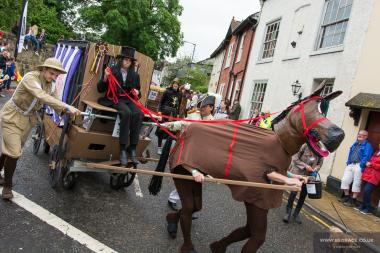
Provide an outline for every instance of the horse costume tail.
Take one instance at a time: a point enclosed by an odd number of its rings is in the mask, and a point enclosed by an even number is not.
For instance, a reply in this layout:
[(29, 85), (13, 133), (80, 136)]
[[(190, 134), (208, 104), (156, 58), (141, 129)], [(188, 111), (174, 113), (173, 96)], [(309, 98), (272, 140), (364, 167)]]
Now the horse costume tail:
[[(174, 139), (173, 138), (169, 136), (166, 141), (163, 147), (161, 155), (155, 171), (158, 172), (165, 172), (166, 165), (168, 160), (172, 143)], [(151, 179), (149, 186), (149, 190), (150, 194), (155, 195), (156, 195), (160, 192), (163, 178), (162, 176), (153, 176)]]

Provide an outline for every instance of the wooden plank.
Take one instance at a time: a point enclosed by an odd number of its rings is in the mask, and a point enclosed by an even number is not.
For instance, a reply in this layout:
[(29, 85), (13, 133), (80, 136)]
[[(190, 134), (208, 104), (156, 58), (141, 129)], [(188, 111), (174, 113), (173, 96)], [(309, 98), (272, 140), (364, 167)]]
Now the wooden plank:
[[(120, 161), (118, 160), (113, 160), (111, 161), (106, 161), (97, 163), (97, 164), (108, 165), (119, 165), (120, 163)], [(160, 159), (154, 158), (148, 158), (140, 157), (136, 157), (137, 160), (144, 160), (154, 162), (158, 162), (159, 160)]]
[(88, 100), (82, 100), (82, 102), (93, 108), (98, 110), (112, 112), (117, 113), (117, 110), (113, 108), (104, 106), (99, 104), (96, 102)]
[[(159, 172), (147, 170), (120, 167), (96, 163), (87, 163), (86, 166), (90, 169), (103, 169), (112, 171), (117, 172), (129, 172), (142, 174), (159, 176), (176, 178), (194, 181), (194, 177), (185, 175), (171, 173)], [(205, 182), (209, 182), (213, 183), (231, 185), (254, 187), (268, 189), (283, 190), (296, 191), (300, 191), (300, 188), (292, 186), (283, 185), (269, 184), (252, 182), (232, 180), (213, 178), (205, 177)]]

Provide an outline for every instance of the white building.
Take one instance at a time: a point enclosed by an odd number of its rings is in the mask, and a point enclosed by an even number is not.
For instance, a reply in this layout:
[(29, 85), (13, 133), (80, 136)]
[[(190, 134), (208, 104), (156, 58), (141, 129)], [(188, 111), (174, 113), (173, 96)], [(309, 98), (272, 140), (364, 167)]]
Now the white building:
[[(346, 108), (344, 103), (350, 99), (352, 84), (356, 74), (365, 36), (367, 31), (374, 6), (375, 0), (295, 0), (289, 1), (277, 0), (263, 0), (261, 15), (248, 65), (244, 88), (241, 99), (242, 111), (242, 118), (250, 116), (252, 111), (257, 108), (262, 111), (269, 110), (273, 112), (281, 111), (298, 98), (292, 95), (291, 85), (298, 80), (302, 86), (301, 91), (303, 96), (307, 96), (323, 79), (327, 79), (329, 84), (325, 92), (327, 93), (333, 90), (342, 90), (343, 94), (331, 103), (327, 117), (339, 126), (342, 126)], [(330, 175), (335, 153), (325, 160), (321, 173), (323, 179)]]
[(220, 75), (223, 63), (225, 51), (223, 46), (224, 42), (224, 40), (221, 45), (214, 51), (210, 57), (214, 59), (213, 69), (212, 70), (209, 83), (208, 89), (208, 93), (216, 93)]

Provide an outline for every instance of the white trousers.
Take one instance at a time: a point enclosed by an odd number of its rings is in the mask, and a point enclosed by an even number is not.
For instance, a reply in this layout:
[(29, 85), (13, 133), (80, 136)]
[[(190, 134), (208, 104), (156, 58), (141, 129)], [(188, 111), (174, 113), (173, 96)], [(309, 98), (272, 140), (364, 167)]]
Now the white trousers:
[(178, 200), (179, 202), (180, 198), (176, 189), (174, 189), (170, 194), (168, 200), (169, 201), (173, 203), (177, 203)]
[(360, 165), (361, 164), (358, 163), (354, 164), (350, 164), (345, 168), (343, 177), (341, 183), (341, 189), (346, 190), (350, 189), (349, 188), (351, 183), (353, 182), (352, 187), (352, 192), (358, 193), (360, 192), (361, 184), (361, 178), (362, 174)]

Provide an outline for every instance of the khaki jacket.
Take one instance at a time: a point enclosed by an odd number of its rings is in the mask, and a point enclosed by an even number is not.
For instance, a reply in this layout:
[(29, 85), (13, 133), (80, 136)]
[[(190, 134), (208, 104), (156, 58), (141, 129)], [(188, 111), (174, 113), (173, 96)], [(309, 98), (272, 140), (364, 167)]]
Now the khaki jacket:
[(17, 87), (12, 97), (4, 106), (0, 112), (0, 120), (4, 123), (12, 123), (21, 127), (25, 124), (31, 123), (32, 124), (36, 123), (36, 112), (42, 108), (43, 104), (49, 105), (51, 107), (58, 113), (62, 113), (67, 108), (67, 104), (59, 100), (58, 96), (55, 89), (52, 85), (52, 83), (47, 83), (43, 78), (40, 71), (33, 71), (26, 74)]
[(2, 142), (2, 153), (14, 158), (20, 157), (22, 152), (22, 148), (29, 134), (30, 130), (34, 127), (37, 122), (37, 111), (42, 108), (43, 104), (49, 105), (51, 107), (58, 113), (60, 113), (67, 108), (68, 105), (60, 101), (54, 88), (51, 83), (47, 83), (41, 75), (41, 71), (33, 71), (26, 74), (17, 87), (11, 99), (3, 107), (0, 112), (1, 131), (3, 135)]

